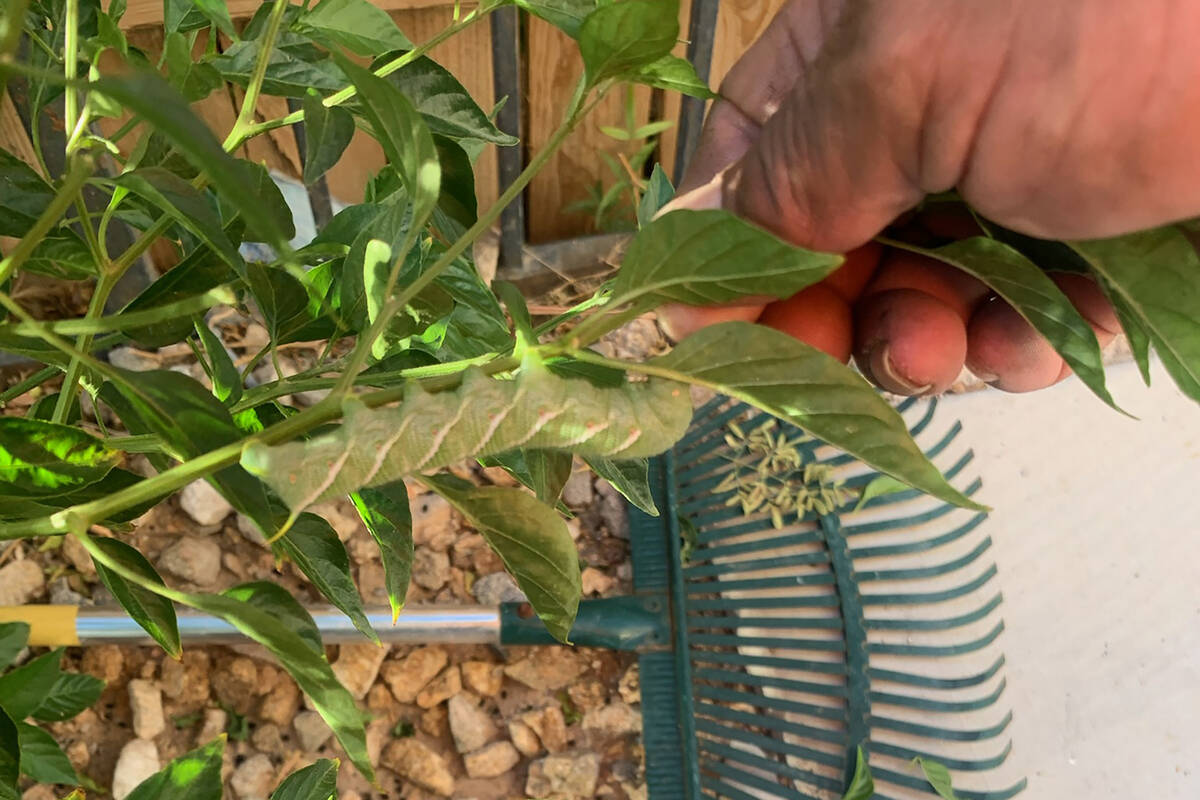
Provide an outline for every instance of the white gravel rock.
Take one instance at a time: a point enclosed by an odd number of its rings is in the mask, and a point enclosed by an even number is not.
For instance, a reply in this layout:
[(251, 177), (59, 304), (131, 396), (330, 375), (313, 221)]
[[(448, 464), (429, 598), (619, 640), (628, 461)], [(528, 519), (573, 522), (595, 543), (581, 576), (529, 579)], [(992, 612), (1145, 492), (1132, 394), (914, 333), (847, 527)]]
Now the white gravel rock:
[(159, 360), (132, 347), (118, 347), (108, 351), (108, 360), (110, 364), (121, 369), (133, 371), (146, 371), (156, 369), (160, 367)]
[(459, 693), (448, 700), (448, 724), (458, 752), (463, 754), (480, 749), (498, 736), (498, 728), (488, 713), (478, 705), (477, 699), (466, 693)]
[(141, 783), (159, 770), (159, 754), (153, 741), (135, 738), (125, 745), (118, 756), (112, 780), (111, 789), (114, 800), (123, 800)]
[(332, 734), (331, 729), (317, 711), (304, 711), (296, 715), (292, 723), (298, 737), (300, 745), (305, 752), (316, 752), (328, 741)]
[(181, 538), (164, 550), (159, 559), (158, 566), (172, 575), (200, 586), (212, 585), (218, 578), (221, 568), (221, 547), (214, 539), (205, 537), (186, 536)]
[(152, 739), (162, 732), (165, 728), (161, 689), (157, 684), (148, 680), (136, 679), (129, 682), (127, 689), (132, 715), (134, 734), (140, 738)]
[(198, 525), (207, 526), (218, 524), (234, 511), (232, 505), (214, 488), (206, 480), (197, 480), (185, 486), (180, 495), (180, 507)]
[(574, 471), (563, 487), (562, 496), (563, 502), (570, 507), (580, 509), (585, 508), (592, 502), (594, 494), (591, 471), (586, 468), (581, 468)]
[(503, 602), (526, 602), (527, 598), (510, 575), (502, 571), (480, 577), (474, 583), (471, 590), (474, 596), (479, 603), (486, 606), (498, 605)]
[(45, 580), (42, 568), (31, 560), (21, 560), (11, 562), (0, 568), (0, 606), (20, 606), (28, 603), (41, 594), (45, 586)]
[(260, 753), (250, 757), (235, 769), (230, 779), (230, 785), (235, 795), (241, 800), (266, 800), (273, 786), (275, 777), (275, 769), (269, 757)]
[(463, 756), (463, 761), (466, 772), (472, 778), (488, 778), (497, 777), (506, 773), (514, 767), (520, 760), (520, 754), (509, 741), (499, 741)]

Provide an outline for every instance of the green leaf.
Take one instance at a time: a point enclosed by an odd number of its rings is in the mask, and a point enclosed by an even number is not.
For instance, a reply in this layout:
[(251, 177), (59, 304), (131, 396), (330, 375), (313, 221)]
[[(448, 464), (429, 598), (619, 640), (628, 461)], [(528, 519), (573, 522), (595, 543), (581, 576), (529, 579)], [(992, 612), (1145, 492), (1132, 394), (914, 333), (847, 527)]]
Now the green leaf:
[(902, 418), (862, 377), (839, 361), (785, 333), (751, 323), (729, 322), (708, 327), (686, 338), (669, 353), (649, 361), (647, 373), (706, 386), (754, 406), (796, 426), (880, 470), (949, 503), (978, 510), (987, 510), (954, 489), (914, 443)]
[(953, 790), (949, 770), (943, 764), (923, 758), (918, 757), (913, 760), (916, 765), (920, 767), (926, 779), (935, 792), (944, 800), (960, 800)]
[(437, 210), (454, 222), (455, 226), (446, 226), (435, 211), (434, 221), (443, 232), (456, 239), (476, 222), (478, 213), (474, 174), (470, 159), (465, 151), (458, 143), (447, 137), (434, 135), (434, 141), (438, 154), (441, 171), (441, 188)]
[(649, 483), (649, 463), (647, 459), (613, 460), (597, 457), (588, 457), (584, 459), (590, 468), (600, 477), (606, 480), (634, 506), (651, 516), (658, 516), (659, 512), (654, 502)]
[(43, 421), (13, 417), (0, 417), (0, 496), (45, 497), (63, 494), (101, 480), (121, 459), (120, 453), (105, 446), (101, 441), (78, 429)]
[(192, 0), (193, 5), (224, 34), (236, 40), (237, 36), (227, 7), (226, 0)]
[(32, 713), (33, 718), (46, 722), (63, 721), (72, 718), (97, 702), (105, 687), (104, 681), (87, 674), (66, 672), (61, 672), (47, 695)]
[(312, 700), (314, 707), (331, 727), (353, 764), (369, 779), (373, 779), (373, 772), (366, 749), (365, 716), (358, 708), (353, 697), (338, 681), (325, 657), (315, 625), (306, 611), (280, 587), (267, 583), (254, 583), (235, 588), (221, 595), (188, 595), (185, 602), (200, 610), (220, 616), (240, 631), (272, 652), (300, 687)]
[(868, 483), (862, 490), (859, 501), (854, 508), (854, 512), (861, 511), (871, 499), (910, 490), (907, 484), (889, 475), (879, 475)]
[(515, 284), (503, 280), (494, 282), (493, 289), (503, 302), (508, 313), (513, 322), (514, 331), (523, 337), (528, 346), (538, 343), (533, 330), (532, 319), (523, 295)]
[(558, 503), (562, 490), (572, 471), (573, 461), (570, 453), (561, 451), (517, 449), (479, 460), (486, 466), (499, 466), (504, 469), (523, 485), (533, 490), (538, 499), (553, 506)]
[(1096, 275), (1096, 279), (1113, 307), (1128, 343), (1133, 357), (1145, 384), (1149, 386), (1151, 382), (1150, 363), (1150, 336), (1145, 326), (1124, 297), (1117, 293), (1103, 277)]
[[(154, 433), (172, 450), (185, 458), (193, 458), (210, 450), (242, 440), (243, 435), (224, 406), (197, 381), (181, 373), (161, 370), (126, 374), (125, 382), (104, 384), (99, 397), (116, 411), (132, 434)], [(222, 469), (209, 476), (209, 480), (238, 511), (249, 516), (264, 530), (274, 530), (279, 510), (271, 501), (262, 482), (251, 477), (242, 468), (235, 466)]]
[(304, 96), (303, 102), (305, 143), (305, 158), (302, 178), (306, 184), (313, 184), (339, 160), (352, 139), (355, 128), (352, 114), (340, 107), (326, 107), (315, 90), (309, 90)]
[(669, 54), (640, 68), (633, 77), (636, 82), (654, 87), (677, 92), (707, 100), (715, 99), (719, 96), (710, 89), (706, 83), (699, 78), (693, 65), (685, 59)]
[(396, 169), (408, 192), (413, 206), (413, 217), (422, 226), (436, 204), (440, 191), (440, 164), (431, 133), (421, 116), (401, 91), (387, 81), (343, 57), (338, 57), (338, 63), (356, 87), (363, 102), (360, 107), (371, 124), (375, 137), (381, 145), (390, 164)]
[(0, 707), (0, 800), (20, 800), (22, 794), (18, 787), (18, 782), (20, 778), (20, 751), (19, 734), (16, 724), (8, 713)]
[[(275, 46), (271, 51), (261, 91), (268, 96), (304, 97), (310, 88), (325, 93), (332, 93), (345, 86), (347, 78), (330, 57), (309, 62)], [(217, 69), (225, 80), (246, 88), (254, 70), (262, 44), (257, 41), (238, 41), (221, 54), (208, 59), (212, 66)]]
[[(172, 658), (178, 658), (182, 654), (175, 610), (171, 601), (140, 586), (130, 582), (98, 562), (95, 567), (101, 580), (122, 607)], [(165, 586), (164, 582), (149, 562), (137, 549), (114, 538), (96, 536), (92, 541), (110, 557), (155, 585)]]
[(675, 197), (675, 190), (661, 165), (656, 163), (638, 208), (637, 217), (639, 229), (644, 228), (652, 222), (656, 214), (669, 202)]
[(29, 231), (45, 209), (54, 200), (55, 192), (28, 164), (6, 151), (0, 149), (0, 236), (22, 237)]
[[(368, 222), (364, 222), (359, 228), (344, 262), (339, 285), (339, 308), (342, 324), (358, 331), (363, 330), (368, 326), (368, 294), (365, 278), (368, 262), (368, 248), (374, 240), (389, 246), (391, 253), (398, 253), (409, 235), (412, 224), (412, 207), (403, 191), (390, 196), (382, 205), (374, 206), (377, 215)], [(408, 254), (402, 275), (409, 276), (409, 269), (416, 270), (420, 261), (420, 252), (414, 247)]]
[(173, 760), (163, 769), (145, 780), (126, 796), (126, 800), (220, 800), (222, 796), (222, 786), (221, 771), (226, 740), (225, 736), (220, 736), (211, 742)]
[(27, 644), (30, 626), (23, 622), (9, 622), (0, 624), (0, 669), (7, 668)]
[(80, 781), (70, 761), (51, 735), (36, 726), (21, 722), (17, 726), (20, 749), (20, 771), (38, 783), (75, 785)]
[[(244, 241), (263, 242), (271, 243), (274, 230), (280, 232), (286, 241), (295, 237), (296, 233), (292, 214), (279, 186), (274, 180), (264, 165), (247, 161), (238, 161), (239, 168), (244, 172), (246, 186), (251, 191), (264, 214), (272, 220), (272, 227), (265, 229), (256, 228), (253, 220), (245, 219), (245, 233), (243, 237)], [(229, 198), (221, 198), (227, 204)]]
[(308, 33), (314, 39), (324, 44), (344, 47), (359, 55), (371, 57), (390, 50), (412, 50), (413, 44), (400, 30), (389, 14), (366, 0), (323, 0), (301, 17), (296, 27), (299, 31)]
[(194, 326), (208, 359), (209, 376), (212, 382), (214, 396), (223, 403), (232, 405), (242, 398), (243, 388), (241, 375), (221, 340), (199, 316), (194, 321)]
[(206, 125), (191, 112), (185, 99), (156, 74), (146, 71), (136, 71), (103, 78), (90, 84), (90, 90), (107, 96), (144, 118), (149, 125), (162, 134), (199, 169), (204, 172), (218, 192), (238, 209), (250, 229), (271, 234), (265, 239), (282, 253), (288, 250), (287, 237), (254, 192), (255, 187), (247, 181), (248, 174), (238, 161), (227, 154)]
[(852, 779), (841, 800), (871, 800), (875, 792), (874, 782), (870, 773), (869, 767), (861, 747), (857, 749), (856, 767)]
[(1084, 258), (1125, 310), (1141, 322), (1164, 366), (1179, 388), (1192, 399), (1200, 402), (1200, 308), (1200, 257), (1186, 237), (1176, 227), (1166, 227), (1111, 239), (1070, 242), (1071, 246)]
[(320, 759), (312, 764), (296, 771), (289, 775), (270, 796), (270, 800), (332, 800), (336, 794), (336, 781), (339, 764), (337, 760)]
[(261, 314), (271, 340), (277, 344), (281, 344), (296, 340), (296, 335), (315, 321), (320, 313), (319, 301), (311, 297), (303, 284), (284, 269), (253, 263), (247, 265), (247, 283)]
[(328, 522), (315, 514), (302, 513), (284, 536), (275, 543), (278, 550), (287, 555), (333, 605), (344, 613), (367, 638), (378, 643), (378, 637), (365, 616), (361, 600), (350, 570), (350, 560), (344, 545)]
[(509, 147), (518, 143), (518, 139), (499, 130), (489, 116), (475, 101), (459, 81), (446, 69), (428, 57), (422, 56), (382, 79), (401, 91), (421, 115), (431, 132), (454, 139), (475, 139)]
[(183, 179), (160, 167), (146, 167), (122, 174), (116, 179), (115, 183), (152, 203), (206, 243), (230, 266), (240, 271), (243, 267), (243, 261), (237, 249), (225, 234), (219, 217), (207, 198)]
[(403, 608), (410, 581), (414, 549), (412, 533), (412, 522), (406, 487), (402, 480), (374, 488), (365, 488), (351, 495), (351, 499), (361, 518), (379, 547), (387, 592), (394, 622)]
[(605, 78), (624, 76), (656, 61), (669, 54), (677, 42), (679, 34), (678, 13), (678, 0), (627, 0), (623, 2), (599, 7), (587, 16), (579, 30), (579, 43), (586, 70), (588, 84), (593, 86)]
[(769, 295), (784, 299), (831, 274), (843, 262), (841, 256), (811, 252), (793, 246), (725, 211), (720, 210), (702, 211), (681, 210), (669, 213), (646, 225), (631, 242), (613, 287), (613, 305), (644, 298), (655, 303), (676, 302), (692, 305), (718, 304), (749, 295)]
[(87, 245), (79, 236), (69, 229), (61, 229), (59, 232), (48, 236), (41, 241), (22, 265), (22, 270), (64, 280), (81, 280), (96, 276), (97, 268)]
[(1012, 306), (1050, 343), (1086, 386), (1112, 408), (1119, 410), (1106, 387), (1102, 357), (1098, 341), (1091, 327), (1075, 308), (1069, 299), (1039, 267), (1012, 247), (988, 237), (974, 237), (931, 249), (896, 243), (896, 246), (940, 260), (980, 279)]
[(448, 476), (421, 478), (456, 508), (480, 534), (500, 557), (552, 635), (567, 644), (582, 593), (578, 554), (565, 523), (555, 510), (521, 490), (498, 486), (476, 487)]
[(598, 7), (598, 0), (514, 0), (516, 5), (534, 15), (543, 19), (559, 28), (571, 38), (579, 39), (580, 29), (588, 15)]
[(224, 80), (219, 72), (211, 63), (193, 58), (192, 49), (185, 34), (177, 32), (167, 33), (164, 42), (164, 57), (167, 69), (168, 82), (189, 102), (201, 100), (224, 85)]
[[(121, 313), (144, 311), (200, 295), (233, 279), (234, 275), (229, 265), (207, 248), (199, 248), (145, 289), (123, 309)], [(185, 318), (172, 318), (139, 328), (130, 329), (126, 332), (134, 342), (146, 349), (161, 347), (185, 340), (193, 329), (192, 320)]]
[(23, 720), (32, 715), (33, 711), (39, 706), (54, 686), (60, 673), (60, 663), (63, 652), (61, 648), (44, 654), (11, 671), (0, 677), (0, 705), (13, 720)]
[(205, 27), (209, 24), (209, 20), (203, 13), (194, 0), (164, 0), (164, 24), (167, 32), (174, 32), (179, 31), (186, 32)]
[(426, 473), (468, 458), (501, 453), (515, 448), (571, 450), (580, 454), (622, 458), (648, 457), (665, 451), (684, 434), (693, 412), (687, 388), (672, 381), (629, 382), (617, 388), (601, 389), (583, 380), (560, 379), (535, 366), (521, 372), (517, 380), (496, 380), (476, 368), (466, 370), (458, 390), (429, 394), (414, 382), (400, 406), (370, 409), (355, 400), (345, 403), (343, 424), (311, 439), (272, 446), (252, 443), (243, 451), (242, 466), (265, 480), (291, 508), (298, 511), (314, 503), (410, 475)]

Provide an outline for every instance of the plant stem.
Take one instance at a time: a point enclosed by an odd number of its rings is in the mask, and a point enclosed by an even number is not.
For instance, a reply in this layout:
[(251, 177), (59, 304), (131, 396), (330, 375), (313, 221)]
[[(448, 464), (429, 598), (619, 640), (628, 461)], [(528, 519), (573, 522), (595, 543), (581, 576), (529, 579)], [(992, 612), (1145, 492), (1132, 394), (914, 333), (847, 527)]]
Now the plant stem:
[[(555, 153), (579, 123), (603, 96), (599, 94), (591, 102), (566, 119), (553, 133), (550, 138), (513, 182), (487, 211), (477, 219), (476, 223), (448, 248), (431, 267), (424, 271), (395, 297), (387, 301), (376, 320), (357, 344), (336, 391), (343, 391), (353, 385), (374, 341), (393, 317), (445, 270), (481, 235), (498, 219), (506, 207), (515, 200), (533, 178)], [(390, 292), (397, 270), (393, 270), (393, 280), (389, 280), (387, 296)]]
[(48, 344), (63, 353), (81, 361), (101, 375), (113, 380), (121, 380), (119, 373), (109, 365), (98, 361), (87, 354), (81, 352), (70, 342), (65, 340), (46, 329), (45, 325), (35, 319), (10, 297), (0, 291), (0, 305), (27, 325), (29, 330)]
[(224, 149), (230, 153), (240, 145), (239, 141), (252, 124), (262, 86), (278, 34), (281, 28), (283, 16), (288, 4), (288, 0), (275, 0), (268, 19), (266, 31), (260, 42), (260, 49), (254, 70), (249, 81), (239, 114), (224, 144)]
[(14, 399), (39, 386), (62, 372), (58, 367), (48, 366), (34, 373), (25, 379), (0, 393), (0, 407)]
[(75, 130), (79, 117), (78, 96), (75, 89), (71, 84), (77, 76), (78, 50), (79, 0), (66, 0), (64, 27), (64, 75), (68, 83), (64, 93), (64, 129), (69, 138)]
[[(44, 518), (0, 524), (0, 540), (9, 540), (39, 535), (60, 535), (68, 532), (72, 519), (81, 519), (90, 524), (130, 507), (172, 492), (195, 480), (237, 463), (244, 448), (251, 443), (275, 444), (290, 440), (324, 424), (340, 418), (343, 408), (330, 398), (257, 434), (198, 456), (106, 497), (66, 509)], [(367, 406), (373, 408), (401, 400), (408, 388), (407, 384), (362, 395), (359, 399)], [(422, 381), (422, 387), (429, 392), (442, 391), (457, 386), (459, 375), (448, 375)], [(521, 363), (511, 356), (490, 362), (482, 368), (486, 374), (492, 375), (513, 370)]]
[[(384, 77), (425, 55), (428, 51), (482, 19), (493, 10), (494, 6), (478, 8), (413, 49), (401, 55), (374, 71), (375, 76)], [(303, 121), (305, 115), (301, 109), (284, 116), (249, 126), (234, 147), (235, 149), (247, 140), (277, 128), (294, 124)], [(350, 86), (331, 95), (323, 100), (323, 105), (330, 107), (339, 105), (356, 96), (357, 90), (354, 86)]]
[(71, 167), (58, 192), (31, 228), (22, 238), (9, 256), (0, 261), (0, 285), (4, 284), (7, 280), (24, 262), (72, 204), (78, 192), (92, 172), (94, 164), (90, 156), (78, 156), (72, 160)]
[(29, 325), (23, 322), (9, 325), (0, 325), (0, 331), (17, 335), (38, 335), (39, 330), (64, 335), (91, 335), (116, 331), (123, 331), (180, 317), (187, 317), (205, 311), (217, 305), (233, 305), (238, 298), (229, 286), (219, 286), (203, 293), (140, 311), (127, 312), (105, 318), (90, 314), (82, 318), (39, 322), (35, 325)]
[[(51, 421), (62, 425), (66, 420), (74, 400), (83, 365), (80, 358), (72, 357), (56, 402)], [(101, 275), (93, 292), (84, 321), (95, 321), (103, 315), (109, 294), (115, 284), (111, 272), (105, 271)], [(81, 334), (76, 342), (75, 347), (78, 352), (86, 357), (89, 353), (94, 339), (94, 333), (89, 332)]]
[(606, 314), (602, 312), (594, 314), (566, 334), (564, 340), (569, 343), (570, 349), (578, 349), (583, 348), (648, 311), (652, 306), (646, 303), (635, 303), (627, 308), (616, 313)]

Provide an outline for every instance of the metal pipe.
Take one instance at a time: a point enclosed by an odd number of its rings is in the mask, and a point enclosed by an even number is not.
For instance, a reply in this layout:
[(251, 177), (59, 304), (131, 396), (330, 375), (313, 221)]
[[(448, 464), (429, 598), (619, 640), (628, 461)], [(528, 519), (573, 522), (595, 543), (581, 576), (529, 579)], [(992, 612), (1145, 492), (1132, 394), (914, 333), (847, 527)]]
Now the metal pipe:
[[(366, 617), (385, 644), (451, 644), (498, 643), (500, 635), (500, 613), (497, 608), (465, 606), (405, 609), (393, 625), (391, 611), (385, 608), (367, 609)], [(75, 634), (80, 645), (113, 644), (134, 645), (154, 643), (140, 626), (118, 608), (79, 607), (75, 620)], [(225, 621), (210, 615), (179, 610), (178, 625), (181, 638), (185, 644), (235, 644), (247, 642), (247, 637)], [(367, 641), (345, 615), (335, 609), (309, 609), (325, 644), (360, 643)]]

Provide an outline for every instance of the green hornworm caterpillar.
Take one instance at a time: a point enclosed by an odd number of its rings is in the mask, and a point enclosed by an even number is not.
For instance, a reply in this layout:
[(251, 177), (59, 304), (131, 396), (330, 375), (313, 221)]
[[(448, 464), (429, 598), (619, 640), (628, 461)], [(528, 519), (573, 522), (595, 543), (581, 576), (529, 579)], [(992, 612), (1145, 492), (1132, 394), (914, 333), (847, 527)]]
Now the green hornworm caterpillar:
[(517, 448), (564, 449), (584, 455), (620, 459), (645, 458), (669, 449), (686, 431), (693, 410), (687, 386), (657, 377), (604, 389), (585, 380), (556, 377), (540, 365), (527, 365), (513, 381), (490, 378), (477, 368), (468, 369), (458, 390), (430, 394), (414, 382), (399, 406), (371, 409), (353, 399), (346, 402), (343, 423), (331, 433), (275, 446), (252, 444), (242, 454), (241, 465), (270, 485), (295, 513), (322, 500), (351, 493), (362, 487), (390, 482), (404, 476), (430, 472), (468, 458), (490, 455)]

